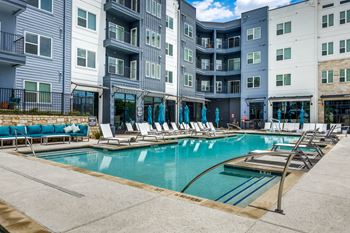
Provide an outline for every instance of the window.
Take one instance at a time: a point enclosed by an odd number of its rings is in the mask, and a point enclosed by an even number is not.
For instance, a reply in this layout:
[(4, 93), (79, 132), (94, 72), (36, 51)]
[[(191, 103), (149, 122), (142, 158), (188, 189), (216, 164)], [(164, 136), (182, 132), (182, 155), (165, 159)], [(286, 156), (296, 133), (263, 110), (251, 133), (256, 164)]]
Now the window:
[(25, 95), (25, 100), (26, 102), (39, 103), (51, 103), (51, 84), (38, 82), (29, 81), (25, 81), (24, 83)]
[(247, 63), (250, 64), (257, 64), (261, 62), (261, 52), (259, 51), (255, 52), (251, 52), (247, 54)]
[(282, 75), (276, 75), (276, 86), (290, 86), (291, 84), (291, 74), (286, 74)]
[(27, 54), (31, 54), (39, 56), (47, 57), (51, 58), (51, 49), (52, 39), (47, 37), (42, 36), (37, 34), (26, 32), (25, 35), (25, 51)]
[(342, 24), (349, 23), (350, 21), (350, 10), (346, 10), (348, 11), (341, 11), (340, 14), (340, 24)]
[(78, 48), (77, 51), (77, 65), (83, 67), (95, 68), (96, 58), (96, 56), (95, 52), (89, 51), (84, 49)]
[(322, 83), (326, 84), (329, 83), (333, 83), (333, 70), (327, 70), (329, 71), (323, 70), (322, 73), (322, 80), (321, 78)]
[(138, 61), (134, 60), (130, 62), (130, 79), (133, 80), (137, 80), (137, 62)]
[(204, 70), (210, 70), (210, 60), (208, 59), (201, 59), (201, 69)]
[(340, 40), (339, 51), (341, 53), (350, 52), (350, 39), (346, 39), (348, 40)]
[(109, 38), (114, 39), (121, 41), (125, 41), (125, 31), (124, 27), (117, 25), (111, 22), (109, 22)]
[(166, 55), (173, 56), (173, 45), (168, 43), (166, 43)]
[(216, 38), (216, 48), (221, 49), (222, 49), (222, 38)]
[(322, 16), (322, 28), (326, 28), (329, 27), (334, 26), (334, 14), (328, 14), (330, 15), (326, 15)]
[(193, 38), (193, 27), (187, 23), (185, 23), (184, 26), (184, 34), (189, 37), (192, 38)]
[(174, 25), (173, 22), (173, 18), (167, 15), (166, 18), (166, 27), (170, 29), (173, 29)]
[(184, 51), (184, 60), (191, 63), (193, 62), (193, 51), (191, 49), (185, 48)]
[(222, 66), (222, 60), (216, 60), (216, 70), (217, 70), (221, 71), (223, 67)]
[(252, 76), (254, 77), (249, 77), (247, 80), (247, 88), (259, 88), (260, 86), (260, 77), (258, 76)]
[(350, 82), (350, 68), (348, 69), (340, 69), (340, 80), (338, 81), (343, 82)]
[(79, 26), (93, 30), (96, 30), (96, 15), (92, 13), (86, 11), (82, 9), (78, 8), (78, 14), (77, 23)]
[(232, 59), (228, 59), (228, 71), (239, 70), (240, 70), (240, 58), (236, 58)]
[(160, 79), (161, 77), (161, 68), (160, 64), (153, 63), (148, 61), (146, 61), (146, 69), (145, 76), (151, 78), (156, 79)]
[(223, 88), (221, 87), (223, 87), (222, 82), (223, 81), (216, 81), (216, 92), (220, 92), (221, 93)]
[(327, 43), (323, 43), (322, 46), (322, 56), (324, 56), (333, 54), (333, 42), (329, 42)]
[(285, 48), (283, 49), (277, 49), (276, 52), (276, 60), (278, 61), (282, 60), (286, 60), (291, 59), (291, 48)]
[(52, 0), (27, 0), (27, 2), (28, 4), (33, 6), (37, 8), (45, 11), (52, 12)]
[(192, 87), (193, 85), (193, 75), (189, 74), (190, 73), (185, 73), (184, 76), (184, 86), (188, 87)]
[(166, 71), (166, 74), (165, 78), (167, 83), (173, 83), (173, 72), (171, 71)]
[(335, 6), (334, 5), (334, 3), (329, 3), (331, 4), (326, 4), (321, 7), (323, 8), (327, 8)]
[(124, 76), (124, 60), (112, 57), (108, 57), (108, 73), (112, 74), (121, 75), (119, 76)]
[(201, 38), (201, 45), (206, 48), (211, 48), (210, 43), (210, 38)]
[(147, 45), (160, 49), (161, 47), (161, 36), (160, 34), (148, 29), (146, 29), (146, 45)]
[(261, 27), (254, 27), (256, 28), (251, 28), (247, 30), (247, 40), (250, 41), (248, 40), (253, 40), (260, 39), (261, 37)]
[(277, 24), (276, 30), (276, 34), (278, 35), (282, 35), (287, 33), (291, 33), (291, 23), (290, 21), (288, 22)]
[(161, 4), (159, 3), (155, 0), (146, 0), (146, 12), (158, 18), (161, 18)]
[(236, 37), (232, 37), (228, 38), (228, 47), (230, 48), (239, 47), (240, 45), (240, 36), (234, 36)]
[(98, 92), (94, 92), (78, 90), (74, 90), (72, 93), (73, 99), (73, 111), (76, 112), (80, 113), (82, 115), (94, 116), (98, 117), (98, 108), (99, 96), (100, 96)]
[(201, 83), (201, 91), (206, 92), (210, 91), (210, 81), (206, 80), (202, 80)]
[(343, 0), (339, 2), (341, 3), (340, 4), (350, 3), (350, 0)]

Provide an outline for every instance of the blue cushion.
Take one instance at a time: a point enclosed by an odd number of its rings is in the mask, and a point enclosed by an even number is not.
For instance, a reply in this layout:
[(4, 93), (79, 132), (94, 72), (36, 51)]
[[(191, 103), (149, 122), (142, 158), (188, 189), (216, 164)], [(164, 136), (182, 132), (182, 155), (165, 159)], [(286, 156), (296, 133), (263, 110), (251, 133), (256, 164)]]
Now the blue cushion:
[(53, 134), (55, 131), (55, 129), (53, 125), (42, 125), (42, 129), (41, 133), (44, 134)]
[(10, 134), (10, 127), (8, 126), (0, 126), (0, 136), (9, 136)]
[(88, 129), (88, 125), (79, 124), (78, 126), (80, 130), (79, 133), (80, 133), (87, 136)]
[(63, 124), (61, 125), (54, 125), (54, 132), (56, 133), (60, 133), (64, 134), (65, 133), (64, 128), (67, 126)]
[(35, 138), (39, 138), (45, 135), (43, 134), (40, 133), (36, 134), (28, 134), (29, 137)]
[(10, 126), (10, 133), (11, 135), (15, 135), (15, 129), (17, 129), (17, 135), (20, 136), (25, 135), (26, 133), (26, 127), (24, 126)]
[(41, 134), (41, 125), (30, 125), (32, 126), (27, 126), (27, 134), (31, 135), (34, 134)]

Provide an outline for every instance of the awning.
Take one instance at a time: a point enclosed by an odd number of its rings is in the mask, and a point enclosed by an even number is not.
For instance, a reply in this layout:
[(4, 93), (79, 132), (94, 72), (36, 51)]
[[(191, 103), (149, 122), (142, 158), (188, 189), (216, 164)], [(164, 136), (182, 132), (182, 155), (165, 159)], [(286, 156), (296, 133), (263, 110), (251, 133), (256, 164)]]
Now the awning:
[(93, 88), (107, 90), (110, 88), (106, 87), (105, 87), (101, 85), (96, 85), (84, 84), (75, 82), (71, 82), (71, 84), (75, 85), (74, 90), (73, 88), (73, 92), (78, 86), (83, 87)]
[(112, 87), (113, 93), (118, 92), (128, 93), (135, 94), (139, 94), (143, 92), (143, 90), (139, 88), (125, 86), (121, 86), (113, 85)]
[(261, 101), (265, 101), (266, 99), (266, 97), (252, 97), (250, 98), (246, 98), (244, 99), (248, 102), (252, 102), (257, 101), (255, 102)]
[(149, 90), (145, 90), (144, 93), (145, 91), (145, 95), (149, 95), (150, 93), (150, 95), (159, 96), (169, 96), (178, 97), (175, 95), (169, 94), (164, 92)]
[(334, 95), (321, 95), (320, 98), (323, 99), (339, 98), (350, 98), (350, 94), (336, 94)]
[(204, 98), (198, 97), (185, 96), (181, 96), (181, 100), (191, 102), (197, 102), (201, 103), (206, 102), (210, 102), (210, 100)]
[(268, 100), (288, 100), (292, 99), (290, 100), (301, 99), (310, 99), (314, 96), (312, 95), (305, 95), (303, 96), (279, 96), (269, 97)]

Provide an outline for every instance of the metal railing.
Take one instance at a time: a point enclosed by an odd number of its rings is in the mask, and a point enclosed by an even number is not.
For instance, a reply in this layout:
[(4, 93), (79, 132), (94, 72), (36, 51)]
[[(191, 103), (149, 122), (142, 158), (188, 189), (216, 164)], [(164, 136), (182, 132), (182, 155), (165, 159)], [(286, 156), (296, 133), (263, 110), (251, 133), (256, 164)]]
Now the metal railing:
[(24, 37), (20, 35), (10, 33), (6, 32), (0, 31), (0, 51), (12, 53), (17, 54), (24, 54)]
[(107, 38), (109, 39), (113, 39), (122, 42), (138, 47), (138, 38), (137, 33), (133, 34), (129, 32), (123, 30), (115, 26), (111, 26), (107, 28), (108, 32), (107, 33)]
[(201, 47), (206, 48), (214, 48), (214, 43), (210, 38), (209, 41), (207, 40), (201, 40), (204, 38), (200, 37), (197, 37), (196, 43)]
[(138, 10), (139, 8), (138, 1), (132, 0), (108, 0), (105, 2), (109, 2), (116, 3), (136, 12), (140, 12)]
[(22, 89), (0, 88), (0, 110), (10, 110), (46, 112), (50, 112), (63, 114), (66, 110), (63, 108), (64, 104), (69, 106), (71, 99), (71, 94), (64, 94), (56, 92), (51, 92), (31, 91)]
[(17, 128), (15, 128), (15, 143), (16, 149), (15, 149), (17, 152), (18, 148), (18, 134), (20, 134), (23, 138), (24, 136), (25, 144), (26, 145), (28, 144), (30, 148), (33, 155), (34, 156), (36, 156), (36, 154), (33, 148), (32, 143), (29, 139), (27, 135), (20, 131), (19, 132)]
[(111, 63), (111, 64), (108, 65), (107, 69), (107, 73), (113, 76), (117, 76), (130, 79), (133, 80), (138, 80), (137, 68), (132, 69), (132, 68), (125, 66), (121, 67)]
[(197, 58), (197, 60), (196, 67), (201, 70), (206, 71), (213, 71), (214, 69), (214, 63), (211, 62), (207, 63), (206, 62), (202, 62), (200, 58)]

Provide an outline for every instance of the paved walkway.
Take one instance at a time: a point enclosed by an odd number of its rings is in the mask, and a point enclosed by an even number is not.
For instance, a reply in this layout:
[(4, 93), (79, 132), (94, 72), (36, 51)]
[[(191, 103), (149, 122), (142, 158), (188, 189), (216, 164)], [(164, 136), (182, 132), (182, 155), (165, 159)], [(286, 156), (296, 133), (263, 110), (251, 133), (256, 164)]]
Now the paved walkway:
[(283, 200), (283, 207), (286, 215), (267, 213), (259, 220), (242, 217), (229, 213), (195, 204), (156, 193), (113, 182), (37, 161), (11, 155), (4, 152), (0, 153), (0, 200), (7, 202), (53, 232), (182, 232), (257, 232), (261, 233), (282, 232), (290, 233), (297, 232), (349, 232), (350, 226), (350, 138), (345, 138), (330, 152), (286, 194)]

